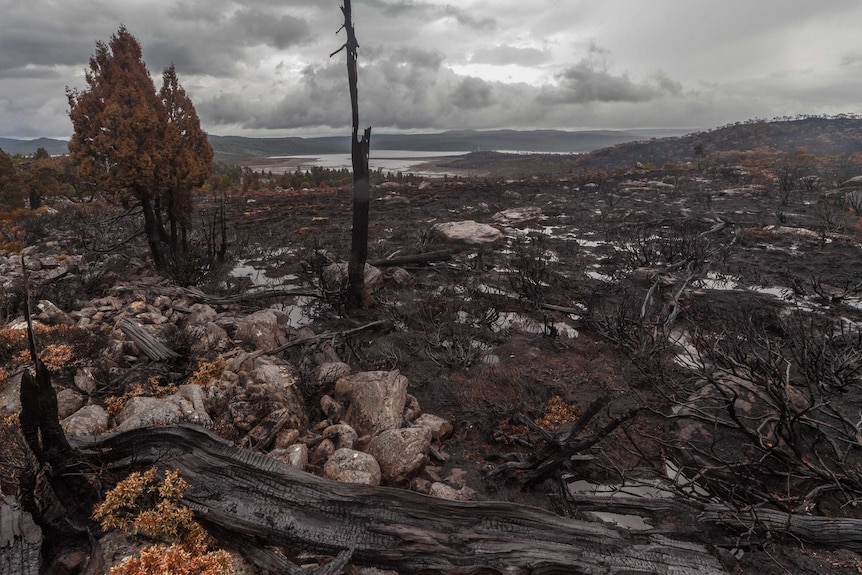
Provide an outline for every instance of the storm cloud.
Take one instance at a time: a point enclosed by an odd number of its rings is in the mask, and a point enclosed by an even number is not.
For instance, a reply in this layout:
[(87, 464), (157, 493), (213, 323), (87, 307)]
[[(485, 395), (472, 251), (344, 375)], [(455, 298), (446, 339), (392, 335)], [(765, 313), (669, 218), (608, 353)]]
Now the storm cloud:
[[(812, 3), (802, 0), (732, 0), (719, 4), (625, 0), (556, 2), (511, 0), (354, 0), (354, 20), (359, 41), (360, 111), (362, 123), (378, 131), (507, 128), (563, 128), (708, 127), (747, 118), (803, 113), (862, 112), (862, 60), (856, 23), (862, 19), (862, 4), (834, 0)], [(0, 0), (0, 137), (70, 136), (65, 87), (84, 88), (83, 74), (97, 41), (107, 41), (122, 23), (141, 42), (146, 62), (157, 84), (162, 69), (174, 62), (180, 80), (194, 101), (205, 128), (212, 133), (269, 136), (341, 133), (349, 129), (350, 118), (344, 52), (331, 56), (345, 41), (339, 0), (135, 0), (68, 2)]]

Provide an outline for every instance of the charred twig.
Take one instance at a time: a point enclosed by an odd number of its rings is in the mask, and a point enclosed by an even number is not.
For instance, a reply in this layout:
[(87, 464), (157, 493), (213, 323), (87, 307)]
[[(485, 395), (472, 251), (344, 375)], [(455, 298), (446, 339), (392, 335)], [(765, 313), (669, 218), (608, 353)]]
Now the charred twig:
[(279, 346), (271, 350), (259, 352), (264, 355), (274, 355), (292, 347), (316, 343), (337, 338), (346, 338), (357, 333), (385, 325), (387, 322), (383, 320), (379, 320), (358, 327), (346, 330), (334, 332), (328, 332), (305, 338), (298, 339)]
[[(532, 485), (549, 478), (573, 462), (591, 459), (591, 457), (583, 453), (610, 434), (621, 424), (633, 418), (639, 413), (639, 409), (633, 409), (614, 419), (595, 433), (584, 436), (580, 435), (594, 417), (606, 407), (610, 401), (610, 397), (606, 395), (595, 400), (577, 420), (553, 433), (541, 430), (541, 434), (545, 443), (526, 459), (518, 462), (509, 462), (502, 464), (490, 472), (490, 476), (501, 476), (505, 479), (515, 479), (523, 485)], [(533, 429), (541, 429), (535, 424), (523, 416), (518, 419)]]

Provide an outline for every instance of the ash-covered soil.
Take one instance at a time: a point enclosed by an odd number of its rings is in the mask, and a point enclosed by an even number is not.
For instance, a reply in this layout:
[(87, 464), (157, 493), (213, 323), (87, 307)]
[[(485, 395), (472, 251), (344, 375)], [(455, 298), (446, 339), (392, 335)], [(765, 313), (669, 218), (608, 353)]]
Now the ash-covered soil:
[[(667, 471), (667, 460), (686, 467), (704, 489), (739, 506), (765, 506), (798, 513), (853, 517), (862, 488), (856, 427), (862, 403), (858, 330), (862, 319), (862, 191), (821, 180), (783, 193), (767, 170), (739, 170), (634, 171), (612, 177), (575, 176), (508, 180), (449, 178), (374, 187), (368, 257), (383, 272), (363, 309), (347, 311), (342, 287), (326, 277), (326, 267), (348, 258), (352, 200), (348, 189), (272, 190), (223, 198), (230, 260), (200, 279), (193, 294), (150, 270), (141, 245), (129, 244), (107, 255), (92, 251), (96, 214), (59, 206), (27, 254), (45, 272), (34, 276), (35, 299), (51, 300), (72, 319), (68, 329), (90, 330), (121, 348), (108, 359), (95, 346), (73, 341), (74, 362), (58, 363), (57, 387), (81, 393), (84, 404), (110, 408), (109, 398), (128, 396), (129, 386), (146, 380), (145, 392), (188, 383), (204, 364), (224, 357), (227, 365), (253, 350), (234, 331), (240, 319), (264, 308), (285, 313), (284, 342), (325, 333), (342, 333), (377, 322), (373, 328), (287, 349), (276, 356), (296, 370), (308, 420), (297, 441), (307, 440), (313, 458), (327, 414), (321, 399), (332, 391), (311, 376), (327, 355), (349, 365), (352, 372), (399, 370), (423, 411), (445, 418), (454, 428), (420, 474), (399, 486), (420, 490), (437, 480), (473, 490), (475, 498), (515, 501), (579, 515), (560, 495), (566, 480), (620, 485), (661, 480), (668, 491), (686, 491)], [(524, 424), (524, 417), (553, 434), (601, 398), (606, 402), (587, 430), (592, 434), (635, 408), (638, 414), (584, 452), (591, 460), (573, 462), (561, 480), (541, 482), (529, 489), (487, 474), (506, 462), (525, 460), (542, 442), (542, 433)], [(215, 310), (228, 338), (219, 348), (203, 349), (167, 330), (150, 330), (186, 357), (172, 366), (153, 364), (116, 332), (120, 317), (177, 325), (180, 335), (190, 308), (203, 302)], [(860, 568), (860, 556), (847, 550), (799, 551), (792, 539), (774, 536), (747, 547), (736, 567), (746, 572), (844, 573)], [(252, 402), (249, 393), (210, 397), (205, 408), (217, 432), (241, 442), (250, 430), (231, 418), (231, 401)], [(435, 225), (468, 221), (492, 227), (499, 235), (486, 243), (443, 236)], [(17, 320), (16, 253), (5, 254), (7, 332)], [(213, 304), (193, 295), (232, 297), (289, 287), (307, 294)], [(8, 374), (23, 365), (21, 341), (8, 336), (3, 358)], [(198, 204), (199, 222), (210, 222), (223, 204), (210, 198)], [(98, 374), (91, 390), (80, 389), (75, 378), (85, 366)], [(711, 445), (698, 424), (706, 421), (728, 447)], [(69, 257), (78, 263), (64, 275), (50, 277)], [(415, 261), (392, 267), (385, 260), (416, 255)]]

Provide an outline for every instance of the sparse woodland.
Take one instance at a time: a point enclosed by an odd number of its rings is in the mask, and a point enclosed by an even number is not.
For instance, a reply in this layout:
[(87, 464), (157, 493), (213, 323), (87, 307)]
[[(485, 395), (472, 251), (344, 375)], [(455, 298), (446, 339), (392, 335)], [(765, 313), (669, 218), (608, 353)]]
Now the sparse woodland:
[[(821, 118), (747, 123), (682, 138), (620, 146), (581, 157), (469, 155), (438, 167), (446, 178), (390, 178), (372, 174), (364, 302), (358, 307), (346, 288), (354, 197), (342, 172), (276, 175), (212, 163), (212, 152), (172, 68), (157, 93), (129, 31), (122, 29), (106, 44), (98, 44), (87, 78), (88, 91), (68, 93), (76, 129), (70, 158), (12, 158), (0, 153), (0, 313), (0, 528), (1, 574), (38, 564), (53, 573), (312, 573), (642, 573), (844, 573), (862, 570), (862, 330), (862, 120)], [(126, 84), (139, 116), (91, 108), (111, 73), (136, 73)], [(161, 145), (121, 149), (84, 125), (97, 113), (108, 114), (112, 132), (151, 130)], [(32, 309), (32, 339), (23, 320)]]

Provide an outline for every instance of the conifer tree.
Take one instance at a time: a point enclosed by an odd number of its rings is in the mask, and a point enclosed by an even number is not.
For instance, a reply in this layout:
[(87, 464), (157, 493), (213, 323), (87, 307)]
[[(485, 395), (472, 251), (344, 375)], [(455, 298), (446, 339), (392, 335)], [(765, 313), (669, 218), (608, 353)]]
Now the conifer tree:
[[(164, 268), (177, 252), (178, 235), (188, 228), (192, 211), (192, 188), (203, 183), (211, 168), (212, 152), (190, 99), (179, 84), (173, 66), (165, 71), (163, 88), (158, 94), (143, 58), (140, 42), (122, 25), (107, 43), (98, 42), (85, 76), (87, 88), (82, 91), (66, 88), (74, 134), (69, 144), (70, 154), (77, 166), (79, 175), (90, 180), (108, 194), (118, 197), (124, 204), (139, 202), (144, 216), (144, 230), (156, 267)], [(164, 226), (165, 218), (170, 226), (170, 234)]]
[(204, 184), (211, 172), (213, 153), (206, 134), (201, 128), (194, 105), (178, 81), (174, 64), (163, 71), (163, 83), (159, 96), (166, 113), (166, 124), (163, 142), (163, 160), (160, 165), (159, 175), (161, 192), (160, 201), (166, 212), (170, 231), (170, 245), (174, 251), (179, 247), (178, 231), (181, 238), (183, 251), (187, 250), (186, 233), (190, 225), (193, 205), (193, 190)]

